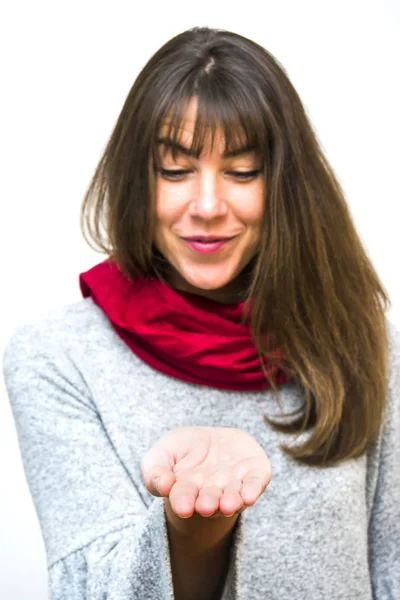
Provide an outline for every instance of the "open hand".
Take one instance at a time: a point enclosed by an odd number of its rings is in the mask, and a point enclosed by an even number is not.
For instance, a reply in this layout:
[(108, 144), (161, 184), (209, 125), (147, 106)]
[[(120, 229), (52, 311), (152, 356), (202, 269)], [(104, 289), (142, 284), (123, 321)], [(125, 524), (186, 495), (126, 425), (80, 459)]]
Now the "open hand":
[(155, 443), (142, 460), (140, 467), (146, 487), (154, 496), (168, 496), (173, 512), (184, 519), (190, 517), (195, 513), (208, 517), (228, 516), (241, 512), (249, 506), (253, 505), (265, 490), (271, 479), (271, 469), (269, 460), (264, 450), (252, 436), (241, 429), (222, 427), (189, 426), (173, 428)]

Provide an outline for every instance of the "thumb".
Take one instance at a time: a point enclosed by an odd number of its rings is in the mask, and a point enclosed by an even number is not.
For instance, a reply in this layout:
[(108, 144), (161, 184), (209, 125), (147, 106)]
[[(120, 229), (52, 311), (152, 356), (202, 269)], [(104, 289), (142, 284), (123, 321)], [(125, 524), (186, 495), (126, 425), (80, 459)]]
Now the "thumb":
[(140, 466), (141, 473), (146, 487), (152, 495), (160, 497), (161, 496), (168, 496), (173, 485), (176, 481), (176, 478), (172, 470), (172, 467), (167, 456), (163, 457), (151, 457), (151, 451), (142, 459)]

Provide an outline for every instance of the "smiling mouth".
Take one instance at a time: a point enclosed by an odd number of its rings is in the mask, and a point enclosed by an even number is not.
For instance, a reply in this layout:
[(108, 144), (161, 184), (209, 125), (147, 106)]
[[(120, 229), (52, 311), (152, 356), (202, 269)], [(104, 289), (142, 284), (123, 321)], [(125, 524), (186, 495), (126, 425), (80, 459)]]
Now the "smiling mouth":
[(233, 238), (219, 238), (207, 239), (202, 241), (198, 238), (182, 238), (186, 243), (192, 251), (203, 254), (207, 253), (211, 253), (218, 252), (222, 248), (226, 246)]
[(189, 237), (181, 238), (188, 242), (205, 243), (205, 244), (210, 243), (225, 242), (230, 240), (234, 238), (232, 237), (209, 237), (199, 236), (195, 236), (193, 237)]

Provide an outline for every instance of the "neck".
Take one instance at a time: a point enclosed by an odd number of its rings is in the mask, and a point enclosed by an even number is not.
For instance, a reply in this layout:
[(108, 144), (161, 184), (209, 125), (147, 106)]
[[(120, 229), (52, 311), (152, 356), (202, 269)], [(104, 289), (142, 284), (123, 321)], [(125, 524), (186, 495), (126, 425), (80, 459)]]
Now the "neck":
[(182, 278), (180, 277), (171, 277), (165, 281), (176, 290), (179, 291), (191, 293), (222, 304), (233, 304), (246, 299), (247, 295), (246, 287), (244, 284), (243, 278), (239, 277), (220, 288), (208, 290), (199, 288), (192, 285)]

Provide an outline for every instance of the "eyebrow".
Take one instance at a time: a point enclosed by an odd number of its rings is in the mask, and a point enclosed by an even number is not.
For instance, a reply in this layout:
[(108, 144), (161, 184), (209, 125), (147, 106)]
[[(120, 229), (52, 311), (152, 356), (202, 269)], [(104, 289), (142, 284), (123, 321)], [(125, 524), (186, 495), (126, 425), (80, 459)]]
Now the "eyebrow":
[[(196, 158), (195, 152), (191, 152), (190, 149), (177, 142), (165, 137), (160, 137), (155, 140), (158, 145), (163, 145), (168, 148), (174, 148), (177, 152), (190, 157)], [(248, 144), (228, 151), (223, 152), (223, 158), (230, 158), (249, 153), (255, 150), (255, 146)]]

